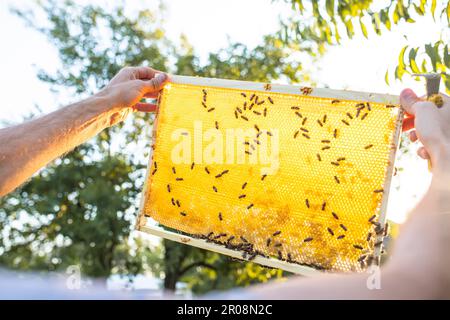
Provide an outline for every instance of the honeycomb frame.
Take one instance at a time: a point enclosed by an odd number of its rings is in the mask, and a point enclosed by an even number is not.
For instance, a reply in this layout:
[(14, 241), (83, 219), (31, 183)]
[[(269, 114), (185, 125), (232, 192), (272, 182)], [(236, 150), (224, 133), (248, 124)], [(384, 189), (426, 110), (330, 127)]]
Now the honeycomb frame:
[[(331, 102), (331, 105), (339, 104), (343, 101), (356, 105), (361, 104), (373, 104), (372, 108), (378, 108), (382, 105), (393, 112), (392, 121), (392, 126), (389, 130), (388, 149), (384, 149), (386, 161), (382, 166), (384, 171), (383, 182), (378, 191), (382, 190), (377, 197), (377, 205), (375, 212), (377, 226), (384, 226), (386, 219), (386, 209), (395, 156), (398, 146), (403, 114), (398, 105), (398, 97), (389, 95), (315, 88), (300, 86), (270, 84), (229, 80), (173, 76), (172, 81), (163, 92), (158, 101), (160, 106), (171, 87), (186, 88), (200, 92), (219, 90), (231, 90), (236, 94), (256, 94), (267, 98), (271, 96), (284, 99), (288, 97), (307, 99), (311, 98)], [(274, 254), (261, 250), (261, 243), (257, 249), (250, 250), (234, 245), (219, 239), (214, 239), (208, 236), (206, 232), (200, 233), (192, 232), (176, 223), (161, 223), (174, 230), (170, 231), (157, 226), (148, 211), (148, 201), (154, 193), (152, 186), (152, 179), (158, 168), (153, 154), (150, 159), (145, 183), (137, 226), (138, 230), (174, 241), (217, 252), (244, 260), (251, 260), (259, 264), (305, 275), (314, 273), (318, 270), (337, 271), (362, 271), (370, 265), (378, 263), (381, 250), (382, 234), (374, 233), (370, 248), (364, 248), (364, 255), (370, 258), (370, 263), (361, 263), (354, 261), (343, 266), (326, 262), (327, 257), (321, 259), (314, 259), (314, 252), (311, 259), (304, 259), (300, 261), (284, 254), (280, 257), (274, 257)], [(157, 145), (160, 128), (161, 107), (159, 108), (153, 129), (153, 143)], [(329, 227), (328, 231), (338, 236), (336, 230), (331, 232)], [(330, 106), (326, 106), (323, 110), (330, 110)], [(296, 138), (304, 133), (298, 132)], [(315, 203), (316, 211), (319, 204)], [(298, 111), (292, 108), (294, 114)], [(163, 188), (159, 188), (159, 195)], [(309, 238), (302, 238), (303, 242)], [(362, 118), (362, 112), (358, 116)], [(264, 237), (264, 242), (268, 241)]]

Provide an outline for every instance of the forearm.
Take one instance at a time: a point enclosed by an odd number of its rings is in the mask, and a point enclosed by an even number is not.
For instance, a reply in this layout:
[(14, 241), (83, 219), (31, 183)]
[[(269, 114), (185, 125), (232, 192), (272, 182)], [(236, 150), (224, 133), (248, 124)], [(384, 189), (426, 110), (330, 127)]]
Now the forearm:
[(19, 186), (46, 164), (94, 136), (107, 127), (114, 121), (113, 111), (109, 111), (108, 99), (100, 94), (88, 99), (60, 109), (52, 113), (20, 125), (0, 130), (0, 196), (7, 194)]

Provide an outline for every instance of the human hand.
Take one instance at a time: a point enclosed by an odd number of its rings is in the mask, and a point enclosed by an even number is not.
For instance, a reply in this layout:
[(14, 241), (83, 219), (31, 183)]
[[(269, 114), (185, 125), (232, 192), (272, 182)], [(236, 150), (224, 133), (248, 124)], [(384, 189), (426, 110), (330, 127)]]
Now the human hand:
[(400, 101), (402, 108), (406, 111), (407, 116), (403, 124), (403, 131), (409, 131), (409, 137), (412, 142), (419, 141), (424, 145), (417, 150), (418, 154), (421, 158), (431, 160), (433, 166), (438, 165), (442, 157), (449, 158), (450, 152), (450, 98), (442, 93), (441, 95), (444, 101), (443, 107), (439, 108), (432, 102), (427, 101), (420, 98), (410, 89), (404, 89), (400, 96)]
[(157, 98), (158, 94), (165, 84), (169, 80), (169, 76), (166, 74), (148, 67), (126, 67), (119, 72), (99, 94), (107, 99), (109, 107), (114, 111), (125, 111), (122, 109), (130, 109), (133, 111), (154, 112), (156, 109), (156, 105), (142, 102), (140, 101), (145, 98)]

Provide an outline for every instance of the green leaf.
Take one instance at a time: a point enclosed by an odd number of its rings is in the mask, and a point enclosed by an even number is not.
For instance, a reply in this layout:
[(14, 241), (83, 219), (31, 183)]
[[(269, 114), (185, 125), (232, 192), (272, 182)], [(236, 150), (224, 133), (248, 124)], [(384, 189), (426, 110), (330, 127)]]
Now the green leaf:
[(448, 68), (450, 68), (450, 55), (448, 45), (445, 45), (444, 50), (443, 57), (444, 65)]
[(387, 70), (385, 74), (385, 78), (383, 79), (385, 79), (385, 83), (388, 85), (390, 85), (389, 80), (389, 70)]
[(425, 47), (426, 54), (428, 55), (431, 61), (432, 67), (434, 72), (438, 71), (437, 70), (437, 62), (441, 60), (440, 59), (437, 51), (435, 46), (430, 45), (432, 44), (427, 44)]
[(344, 22), (344, 23), (346, 27), (348, 37), (351, 38), (353, 37), (354, 33), (354, 29), (353, 24), (351, 20), (352, 19), (349, 19)]
[(416, 58), (417, 53), (418, 49), (416, 48), (411, 48), (411, 50), (409, 52), (409, 64), (412, 72), (415, 73), (420, 73), (420, 71), (415, 60)]
[(397, 73), (398, 75), (398, 79), (401, 79), (403, 76), (405, 72), (406, 68), (404, 61), (404, 58), (405, 52), (408, 47), (408, 45), (404, 46), (400, 52), (398, 59), (398, 69)]
[(335, 4), (334, 0), (327, 0), (326, 3), (326, 10), (330, 18), (332, 18), (334, 21), (334, 12)]
[(368, 34), (367, 29), (363, 22), (361, 18), (359, 19), (361, 30), (363, 34), (366, 39), (368, 38)]
[(374, 27), (374, 29), (377, 35), (380, 35), (381, 33), (381, 29), (380, 18), (378, 13), (374, 13), (372, 16), (372, 23)]
[(434, 20), (435, 18), (435, 14), (436, 4), (437, 6), (436, 0), (432, 0), (431, 3), (431, 11), (433, 18)]

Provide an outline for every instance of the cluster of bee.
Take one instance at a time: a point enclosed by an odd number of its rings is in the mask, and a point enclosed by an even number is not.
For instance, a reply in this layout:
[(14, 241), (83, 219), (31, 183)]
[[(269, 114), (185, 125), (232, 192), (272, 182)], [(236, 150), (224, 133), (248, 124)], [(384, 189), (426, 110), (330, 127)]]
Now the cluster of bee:
[[(226, 248), (242, 252), (242, 259), (251, 261), (258, 256), (269, 258), (265, 253), (256, 249), (254, 244), (250, 243), (244, 236), (237, 236), (211, 232), (206, 235), (195, 235), (194, 237), (220, 245), (224, 245)], [(264, 99), (254, 93), (250, 94), (243, 92), (239, 94), (245, 99), (241, 107), (236, 107), (234, 111), (235, 118), (250, 122), (251, 114), (267, 118), (268, 110), (267, 105), (275, 105), (274, 100), (269, 96)], [(321, 270), (327, 269), (319, 265), (302, 263), (294, 260), (292, 254), (283, 250), (283, 243), (276, 239), (281, 235), (282, 231), (275, 231), (266, 241), (267, 250), (273, 251), (279, 260), (306, 266)], [(373, 247), (380, 247), (383, 243), (381, 239), (387, 234), (388, 226), (382, 227), (380, 223), (376, 222), (376, 215), (368, 219), (372, 226), (366, 238), (368, 244), (367, 248)], [(372, 109), (370, 103), (357, 103), (355, 112), (346, 112), (344, 118), (340, 121), (348, 127), (355, 119), (365, 120)], [(307, 128), (308, 118), (303, 115), (299, 106), (290, 107), (294, 113), (301, 121), (301, 126), (294, 134), (294, 140), (300, 137), (311, 140), (311, 131)], [(357, 243), (351, 246), (356, 250), (362, 251), (358, 261), (363, 269), (378, 260), (364, 246)], [(253, 140), (244, 142), (247, 154), (251, 155), (260, 143), (259, 139), (262, 134), (273, 135), (268, 131), (261, 130), (258, 124), (254, 124), (255, 136)], [(317, 160), (321, 163), (324, 159), (321, 153), (331, 149), (333, 139), (338, 139), (340, 130), (336, 127), (332, 132), (332, 138), (326, 138), (321, 141), (320, 151), (317, 155)], [(339, 240), (345, 239), (348, 229), (344, 224), (338, 222), (339, 227), (335, 228), (327, 227), (325, 232)], [(208, 106), (208, 93), (206, 89), (202, 89), (202, 99), (201, 104), (207, 112), (213, 112), (216, 108)], [(182, 203), (171, 196), (171, 204), (179, 210), (182, 217), (187, 217), (188, 213), (182, 211)], [(247, 199), (246, 189), (249, 182), (245, 182), (242, 186), (238, 199), (243, 201)], [(326, 114), (315, 120), (318, 126), (324, 127), (329, 120)], [(344, 156), (330, 161), (330, 165), (337, 167), (347, 160)], [(216, 179), (224, 178), (230, 171), (225, 170), (212, 177)], [(312, 88), (302, 87), (301, 91), (305, 96), (312, 93)], [(183, 177), (178, 176), (174, 166), (172, 170), (176, 181), (184, 181)], [(315, 238), (311, 236), (303, 239), (303, 243), (312, 243)], [(339, 220), (339, 215), (329, 209), (334, 220)], [(309, 210), (312, 206), (309, 199), (305, 199), (305, 204)], [(157, 163), (153, 161), (154, 167), (152, 175), (156, 174), (158, 167)], [(172, 186), (169, 182), (167, 186), (167, 193), (172, 194)], [(327, 203), (323, 202), (320, 209), (327, 212)], [(224, 221), (224, 215), (219, 211), (218, 216), (219, 221)], [(254, 203), (246, 205), (247, 211), (255, 207)], [(220, 130), (219, 121), (214, 121), (215, 129)], [(211, 170), (207, 167), (203, 167), (206, 174), (211, 175)], [(338, 176), (333, 177), (337, 184), (342, 183)], [(213, 184), (212, 189), (215, 193), (219, 193), (218, 188)], [(374, 147), (372, 143), (363, 148), (368, 150)], [(332, 100), (331, 104), (339, 104), (341, 100)], [(373, 193), (383, 193), (384, 189), (377, 189)], [(271, 85), (266, 85), (264, 90), (271, 91)], [(268, 175), (263, 175), (260, 180), (264, 182)], [(195, 169), (195, 163), (191, 164), (191, 170)], [(387, 108), (392, 107), (387, 104)]]

